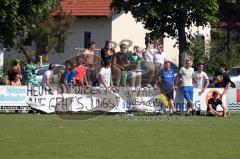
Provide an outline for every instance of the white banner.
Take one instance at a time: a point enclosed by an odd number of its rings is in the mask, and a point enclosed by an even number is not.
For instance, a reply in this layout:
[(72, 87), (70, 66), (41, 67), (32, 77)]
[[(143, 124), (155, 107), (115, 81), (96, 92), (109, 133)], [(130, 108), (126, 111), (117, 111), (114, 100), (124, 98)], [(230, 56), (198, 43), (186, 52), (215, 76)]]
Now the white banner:
[(3, 70), (4, 58), (4, 52), (0, 50), (0, 75), (3, 74)]
[[(162, 109), (162, 104), (154, 98), (155, 93), (153, 88), (138, 88), (134, 89), (125, 87), (120, 87), (108, 93), (97, 88), (98, 87), (86, 88), (76, 88), (72, 94), (57, 94), (57, 92), (54, 94), (48, 94), (47, 90), (45, 90), (41, 87), (31, 87), (23, 86), (19, 87), (5, 86), (0, 86), (0, 103), (1, 109), (6, 109), (10, 106), (30, 106), (33, 108), (43, 111), (47, 113), (52, 113), (58, 111), (64, 112), (65, 111), (71, 111), (75, 112), (82, 111), (95, 111), (118, 112), (125, 112), (129, 110), (132, 110), (148, 112), (153, 112), (158, 111)], [(223, 89), (210, 88), (205, 90), (205, 92), (200, 95), (199, 93), (200, 89), (194, 89), (194, 97), (193, 101), (195, 109), (205, 111), (207, 108), (207, 102), (210, 97), (211, 99), (212, 92), (215, 91), (220, 95), (222, 93)], [(186, 101), (185, 101), (181, 90), (177, 90), (174, 95), (175, 97), (174, 106), (176, 110), (186, 110)], [(221, 99), (226, 106), (226, 94)]]

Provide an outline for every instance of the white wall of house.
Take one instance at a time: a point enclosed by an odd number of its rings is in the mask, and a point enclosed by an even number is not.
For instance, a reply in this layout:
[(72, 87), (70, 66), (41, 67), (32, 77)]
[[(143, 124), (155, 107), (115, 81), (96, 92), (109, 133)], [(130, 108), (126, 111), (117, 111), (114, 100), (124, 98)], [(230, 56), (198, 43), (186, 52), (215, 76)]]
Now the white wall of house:
[[(145, 29), (141, 23), (137, 23), (131, 14), (132, 13), (126, 13), (128, 14), (122, 13), (121, 14), (117, 14), (113, 15), (112, 20), (112, 41), (113, 41), (118, 44), (123, 40), (128, 40), (132, 41), (132, 44), (129, 50), (132, 50), (134, 45), (137, 45), (143, 48), (145, 47), (145, 35), (148, 31)], [(117, 52), (119, 49), (119, 44), (118, 47), (116, 49)]]
[(65, 54), (61, 53), (49, 54), (48, 58), (50, 63), (51, 62), (58, 63), (62, 63), (67, 59), (71, 57), (76, 55), (76, 51), (75, 48), (84, 48), (84, 32), (87, 31), (91, 32), (91, 40), (95, 42), (96, 43), (96, 47), (99, 48), (103, 47), (105, 40), (110, 39), (111, 39), (111, 19), (106, 17), (102, 17), (96, 18), (95, 17), (87, 18), (83, 17), (85, 18), (76, 18), (76, 20), (74, 24), (70, 29), (72, 33), (68, 38), (66, 42), (65, 50)]
[[(167, 38), (164, 38), (164, 53), (165, 51), (167, 55), (167, 59), (168, 59), (178, 65), (179, 57), (178, 59), (179, 52), (178, 45), (174, 46), (176, 43), (177, 42), (176, 39), (169, 38), (165, 37)], [(200, 27), (192, 26), (191, 29), (191, 34), (194, 35), (203, 35), (205, 39), (205, 52), (208, 52), (209, 48), (209, 44), (211, 39), (210, 35), (211, 27), (209, 26), (204, 27)]]

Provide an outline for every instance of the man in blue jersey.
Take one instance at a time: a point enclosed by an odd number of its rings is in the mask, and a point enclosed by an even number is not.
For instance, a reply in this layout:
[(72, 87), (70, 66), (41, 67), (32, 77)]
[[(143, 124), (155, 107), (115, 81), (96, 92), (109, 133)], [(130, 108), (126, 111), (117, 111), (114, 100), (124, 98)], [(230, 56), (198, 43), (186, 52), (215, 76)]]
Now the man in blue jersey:
[(168, 100), (168, 105), (170, 110), (170, 114), (172, 114), (174, 109), (174, 103), (173, 99), (174, 89), (174, 70), (172, 69), (169, 61), (165, 61), (163, 69), (159, 70), (158, 75), (158, 82), (157, 80), (156, 84), (159, 83), (159, 87), (161, 91), (163, 91)]

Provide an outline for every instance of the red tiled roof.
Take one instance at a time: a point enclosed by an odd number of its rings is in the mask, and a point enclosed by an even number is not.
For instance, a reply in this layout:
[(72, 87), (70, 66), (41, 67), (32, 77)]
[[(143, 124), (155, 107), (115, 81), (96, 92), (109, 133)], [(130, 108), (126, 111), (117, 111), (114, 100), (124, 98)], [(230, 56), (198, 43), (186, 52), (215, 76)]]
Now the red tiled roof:
[(75, 16), (106, 16), (111, 12), (110, 8), (111, 0), (63, 0), (61, 3), (64, 11), (70, 13)]

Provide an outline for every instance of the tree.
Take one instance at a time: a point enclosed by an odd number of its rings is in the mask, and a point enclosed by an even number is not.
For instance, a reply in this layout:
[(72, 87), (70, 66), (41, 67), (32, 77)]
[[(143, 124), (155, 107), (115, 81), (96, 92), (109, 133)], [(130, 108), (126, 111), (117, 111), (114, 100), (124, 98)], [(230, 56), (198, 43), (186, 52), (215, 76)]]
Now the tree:
[(75, 17), (64, 11), (59, 3), (54, 9), (54, 15), (50, 14), (45, 17), (44, 19), (40, 19), (36, 21), (36, 24), (32, 27), (31, 27), (29, 35), (30, 41), (34, 41), (36, 44), (36, 53), (35, 57), (38, 58), (40, 54), (46, 54), (52, 51), (60, 53), (64, 53), (64, 49), (65, 43), (67, 36), (71, 34), (68, 29), (74, 22)]
[[(238, 30), (239, 32), (239, 26), (237, 26), (237, 22), (238, 24), (240, 20), (240, 1), (238, 0), (219, 0), (219, 17), (220, 21), (224, 22), (228, 25), (226, 25), (227, 35), (226, 35), (227, 37), (225, 45), (224, 45), (226, 49), (225, 50), (227, 54), (228, 54), (229, 49), (231, 41), (231, 34), (232, 32)], [(227, 59), (229, 56), (229, 55), (227, 55)]]
[(192, 25), (199, 26), (206, 26), (209, 22), (216, 21), (217, 19), (216, 15), (218, 11), (218, 4), (217, 0), (187, 0), (183, 1), (177, 0), (112, 0), (112, 8), (118, 11), (123, 11), (128, 12), (130, 11), (137, 22), (142, 22), (146, 29), (159, 34), (168, 35), (177, 39), (179, 47), (179, 67), (183, 66), (184, 61), (186, 52), (188, 48), (188, 37), (191, 35), (186, 32), (186, 28), (189, 29)]
[(57, 1), (58, 0), (1, 0), (0, 7), (1, 7), (0, 14), (0, 43), (1, 43), (6, 47), (13, 47), (18, 45), (16, 44), (22, 43), (28, 36), (29, 32), (29, 28), (30, 28), (35, 24), (36, 20), (44, 18), (46, 15), (50, 14), (54, 5), (56, 5)]
[(39, 53), (47, 53), (53, 48), (58, 51), (64, 46), (66, 36), (70, 33), (66, 31), (73, 22), (73, 17), (63, 11), (60, 5), (61, 0), (2, 0), (0, 4), (1, 9), (0, 12), (0, 44), (7, 48), (17, 48), (21, 50), (28, 59), (26, 51), (23, 46), (27, 41), (35, 41), (37, 46), (36, 56), (37, 58)]

